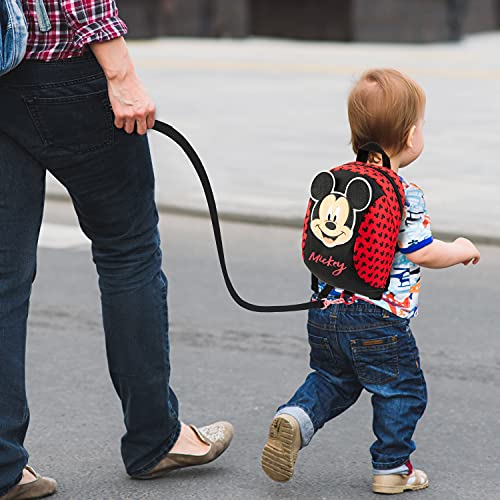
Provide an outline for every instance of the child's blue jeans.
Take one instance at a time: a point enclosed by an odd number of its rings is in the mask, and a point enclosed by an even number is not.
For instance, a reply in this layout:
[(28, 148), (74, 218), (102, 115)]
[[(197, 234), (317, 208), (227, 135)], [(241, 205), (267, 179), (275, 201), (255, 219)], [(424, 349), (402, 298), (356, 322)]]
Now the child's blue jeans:
[(279, 408), (278, 413), (286, 413), (296, 417), (301, 427), (302, 445), (307, 446), (316, 431), (329, 421), (343, 412), (356, 402), (363, 388), (372, 394), (373, 416), (373, 429), (377, 439), (371, 447), (372, 462), (374, 469), (385, 470), (395, 468), (404, 464), (416, 447), (412, 437), (417, 423), (425, 409), (427, 401), (426, 383), (420, 365), (418, 350), (407, 319), (402, 319), (379, 307), (363, 301), (357, 301), (350, 305), (332, 305), (324, 310), (313, 309), (309, 311), (308, 333), (311, 350), (310, 365), (313, 370), (288, 403)]

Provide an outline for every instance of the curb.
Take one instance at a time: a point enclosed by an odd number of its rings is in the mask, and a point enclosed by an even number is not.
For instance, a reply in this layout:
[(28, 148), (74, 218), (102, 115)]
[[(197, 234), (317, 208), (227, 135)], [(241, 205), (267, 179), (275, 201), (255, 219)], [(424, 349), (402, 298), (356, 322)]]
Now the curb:
[[(302, 230), (304, 222), (303, 218), (298, 218), (294, 217), (288, 218), (231, 212), (219, 212), (219, 217), (220, 221), (227, 222), (265, 226), (289, 228)], [(475, 244), (483, 245), (500, 246), (500, 235), (496, 236), (466, 233), (462, 234), (451, 231), (442, 231), (439, 229), (433, 229), (433, 237), (447, 241), (451, 241), (459, 237), (464, 237), (473, 240)], [(210, 219), (208, 209), (183, 208), (173, 205), (158, 203), (158, 209), (160, 213), (191, 217), (197, 218)], [(61, 201), (70, 202), (71, 200), (67, 195), (60, 193), (46, 193), (46, 199), (56, 201)]]

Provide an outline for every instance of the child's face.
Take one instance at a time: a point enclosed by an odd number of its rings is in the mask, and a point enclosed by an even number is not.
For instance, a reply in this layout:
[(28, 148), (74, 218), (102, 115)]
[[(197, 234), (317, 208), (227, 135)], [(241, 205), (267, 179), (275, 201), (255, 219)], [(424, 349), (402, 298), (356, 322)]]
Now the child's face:
[(423, 134), (424, 118), (424, 114), (423, 112), (421, 117), (420, 117), (410, 133), (407, 143), (406, 147), (401, 157), (401, 163), (400, 167), (406, 166), (410, 164), (418, 158), (421, 154), (424, 148), (424, 138)]

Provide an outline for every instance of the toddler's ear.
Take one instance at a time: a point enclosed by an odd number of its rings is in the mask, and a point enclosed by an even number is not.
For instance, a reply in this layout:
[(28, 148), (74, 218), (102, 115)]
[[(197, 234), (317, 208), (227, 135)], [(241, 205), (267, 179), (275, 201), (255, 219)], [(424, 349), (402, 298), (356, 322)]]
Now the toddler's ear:
[(413, 149), (413, 144), (414, 134), (416, 130), (416, 125), (415, 125), (413, 126), (412, 126), (408, 135), (407, 141), (406, 142), (406, 146), (411, 149), (412, 147)]

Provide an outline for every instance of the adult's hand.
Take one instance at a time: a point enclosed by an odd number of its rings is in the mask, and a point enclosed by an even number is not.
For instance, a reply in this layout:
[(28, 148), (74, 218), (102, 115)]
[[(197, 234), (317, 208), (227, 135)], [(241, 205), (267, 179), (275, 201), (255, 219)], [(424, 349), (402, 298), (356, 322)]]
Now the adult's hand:
[(115, 127), (124, 129), (129, 135), (135, 131), (142, 135), (146, 134), (148, 128), (153, 128), (155, 120), (155, 107), (153, 102), (144, 88), (141, 82), (135, 74), (108, 79), (108, 85), (109, 97), (115, 117)]
[(108, 87), (109, 97), (115, 117), (115, 126), (123, 129), (130, 134), (135, 131), (142, 135), (146, 133), (148, 128), (152, 128), (155, 121), (155, 108), (154, 104), (137, 76), (124, 39), (121, 37), (110, 41), (92, 43), (90, 47), (102, 68), (108, 81)]

